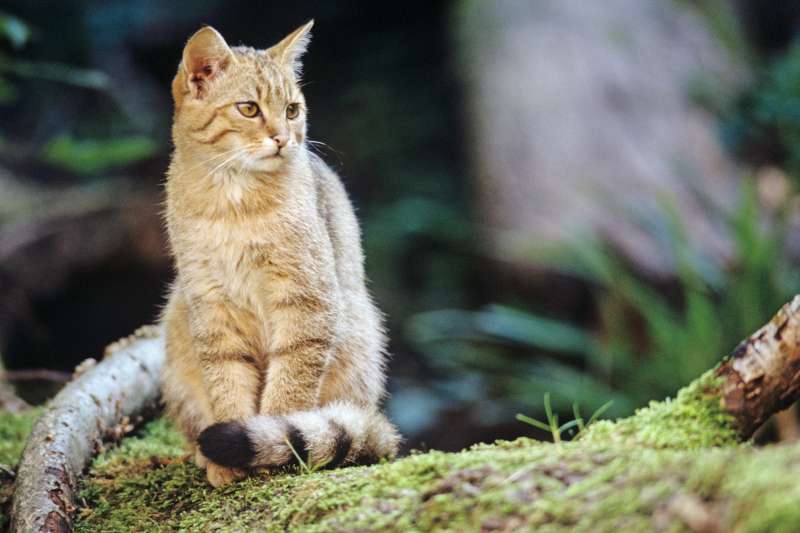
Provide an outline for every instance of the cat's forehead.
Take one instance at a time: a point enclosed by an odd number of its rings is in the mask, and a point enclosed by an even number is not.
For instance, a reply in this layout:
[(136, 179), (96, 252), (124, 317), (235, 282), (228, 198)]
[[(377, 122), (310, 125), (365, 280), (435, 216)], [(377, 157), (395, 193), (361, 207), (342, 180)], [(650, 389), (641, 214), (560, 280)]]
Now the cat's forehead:
[(295, 91), (296, 83), (291, 73), (286, 70), (269, 56), (266, 51), (240, 46), (232, 48), (236, 61), (235, 69), (236, 77), (241, 84), (252, 86), (253, 89), (266, 89), (270, 99), (284, 99), (290, 97)]

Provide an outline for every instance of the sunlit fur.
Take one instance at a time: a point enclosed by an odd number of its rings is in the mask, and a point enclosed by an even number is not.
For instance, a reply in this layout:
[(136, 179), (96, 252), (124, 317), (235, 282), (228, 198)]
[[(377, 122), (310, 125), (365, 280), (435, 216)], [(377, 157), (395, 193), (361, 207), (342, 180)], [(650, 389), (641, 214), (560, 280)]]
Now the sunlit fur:
[[(248, 467), (268, 466), (289, 460), (284, 434), (287, 421), (304, 433), (310, 457), (323, 462), (331, 445), (327, 423), (345, 427), (350, 434), (351, 459), (362, 453), (392, 458), (400, 436), (377, 408), (384, 394), (384, 335), (381, 316), (366, 290), (358, 223), (340, 179), (306, 147), (306, 104), (298, 83), (300, 58), (309, 40), (310, 22), (270, 49), (230, 48), (215, 30), (204, 27), (189, 40), (172, 87), (175, 104), (173, 135), (175, 149), (167, 176), (166, 221), (177, 273), (163, 316), (166, 333), (167, 362), (164, 374), (164, 396), (169, 412), (192, 442), (214, 422), (241, 420), (257, 450)], [(197, 450), (196, 459), (213, 485), (221, 485), (243, 476), (245, 472), (212, 463)], [(256, 101), (262, 113), (252, 119), (241, 115), (235, 104)], [(291, 121), (285, 116), (288, 104), (299, 103), (299, 115)], [(278, 154), (276, 136), (286, 143)]]

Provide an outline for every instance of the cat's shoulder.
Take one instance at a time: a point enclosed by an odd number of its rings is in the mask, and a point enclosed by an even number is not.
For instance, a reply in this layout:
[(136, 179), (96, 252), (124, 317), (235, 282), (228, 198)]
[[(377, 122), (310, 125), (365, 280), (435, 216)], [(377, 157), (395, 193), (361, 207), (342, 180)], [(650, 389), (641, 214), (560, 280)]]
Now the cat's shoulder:
[(345, 186), (339, 174), (328, 165), (318, 154), (309, 153), (309, 159), (314, 179), (317, 184), (317, 188), (326, 191), (328, 194), (333, 193), (338, 195), (345, 191)]
[(318, 180), (329, 180), (334, 179), (338, 181), (340, 176), (317, 154), (309, 152), (308, 156), (313, 175)]

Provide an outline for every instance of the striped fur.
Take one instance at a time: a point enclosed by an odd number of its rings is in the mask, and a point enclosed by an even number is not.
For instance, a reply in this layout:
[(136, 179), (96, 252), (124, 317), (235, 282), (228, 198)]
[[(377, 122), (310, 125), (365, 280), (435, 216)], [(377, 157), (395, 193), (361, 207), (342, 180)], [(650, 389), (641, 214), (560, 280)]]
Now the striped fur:
[(235, 421), (217, 423), (204, 430), (198, 439), (201, 451), (211, 461), (228, 468), (269, 468), (298, 463), (298, 458), (310, 468), (333, 468), (341, 466), (374, 464), (383, 458), (394, 458), (400, 438), (396, 430), (383, 414), (343, 402), (337, 402), (319, 409), (299, 412), (283, 416), (255, 416), (243, 422)]

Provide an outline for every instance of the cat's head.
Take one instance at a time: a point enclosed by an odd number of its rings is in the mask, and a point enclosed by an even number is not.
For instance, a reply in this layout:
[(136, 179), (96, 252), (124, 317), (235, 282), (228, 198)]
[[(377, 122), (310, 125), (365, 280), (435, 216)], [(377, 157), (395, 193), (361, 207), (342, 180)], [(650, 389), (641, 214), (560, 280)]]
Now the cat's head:
[(172, 91), (175, 102), (174, 131), (176, 146), (190, 151), (197, 157), (209, 160), (209, 165), (265, 172), (279, 171), (302, 149), (306, 134), (306, 103), (298, 83), (301, 67), (300, 59), (309, 43), (312, 20), (270, 48), (261, 50), (245, 47), (229, 47), (223, 37), (211, 27), (203, 27), (191, 37), (184, 48), (182, 60), (172, 84)]

